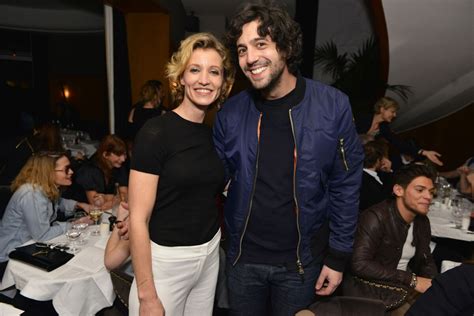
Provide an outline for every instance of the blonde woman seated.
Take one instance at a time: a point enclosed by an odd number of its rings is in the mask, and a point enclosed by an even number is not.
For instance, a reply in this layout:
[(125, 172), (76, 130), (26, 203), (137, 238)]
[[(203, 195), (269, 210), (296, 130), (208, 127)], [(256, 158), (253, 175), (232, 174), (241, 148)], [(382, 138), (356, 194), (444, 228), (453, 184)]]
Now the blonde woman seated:
[[(70, 165), (70, 161), (64, 152), (45, 152), (36, 154), (28, 160), (12, 183), (11, 190), (14, 192), (7, 206), (2, 220), (0, 224), (0, 274), (3, 275), (9, 253), (22, 244), (32, 239), (36, 241), (46, 241), (65, 233), (68, 228), (68, 223), (55, 221), (59, 211), (63, 211), (66, 216), (72, 215), (78, 207), (89, 213), (91, 205), (67, 199), (61, 198), (61, 188), (70, 186), (73, 172)], [(86, 216), (77, 221), (90, 221)]]

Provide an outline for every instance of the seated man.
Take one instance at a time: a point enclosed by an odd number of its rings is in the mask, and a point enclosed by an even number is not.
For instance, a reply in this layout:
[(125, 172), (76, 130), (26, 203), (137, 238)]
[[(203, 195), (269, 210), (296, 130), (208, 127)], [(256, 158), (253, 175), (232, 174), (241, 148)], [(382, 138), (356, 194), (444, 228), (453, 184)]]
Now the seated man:
[(390, 197), (391, 191), (391, 163), (387, 155), (388, 150), (386, 145), (379, 141), (369, 141), (364, 146), (364, 154), (365, 154), (361, 188), (360, 191), (360, 197), (359, 210), (362, 211), (373, 205), (374, 205)]
[[(388, 309), (400, 306), (397, 310), (402, 315), (410, 306), (406, 299), (407, 293), (414, 294), (410, 289), (414, 289), (416, 293), (424, 293), (431, 285), (431, 280), (437, 273), (437, 269), (433, 260), (429, 246), (431, 237), (430, 224), (427, 215), (434, 191), (435, 171), (426, 165), (416, 163), (401, 167), (394, 175), (393, 192), (396, 200), (387, 200), (371, 207), (361, 213), (355, 236), (353, 255), (351, 261), (352, 274), (358, 278), (350, 278), (357, 284), (367, 285), (382, 284), (390, 286), (381, 287), (376, 285), (370, 288), (374, 297), (367, 297), (384, 300), (379, 294), (391, 287), (400, 288), (399, 293), (405, 294), (391, 306), (385, 302)], [(365, 295), (360, 291), (344, 292), (344, 295)], [(396, 311), (393, 315), (399, 315)]]

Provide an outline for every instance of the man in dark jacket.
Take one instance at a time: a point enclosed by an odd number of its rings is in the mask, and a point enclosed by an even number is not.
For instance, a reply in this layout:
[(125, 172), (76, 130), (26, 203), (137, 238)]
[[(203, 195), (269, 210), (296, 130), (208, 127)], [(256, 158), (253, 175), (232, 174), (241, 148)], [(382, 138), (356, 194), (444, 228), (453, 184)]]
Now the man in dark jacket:
[(388, 158), (388, 148), (383, 141), (377, 141), (373, 140), (364, 144), (364, 154), (365, 154), (361, 188), (360, 193), (360, 201), (359, 208), (361, 212), (371, 206), (379, 203), (390, 197), (392, 190), (392, 181), (393, 174), (391, 168), (391, 162)]
[(431, 201), (433, 197), (435, 173), (433, 169), (423, 164), (414, 163), (402, 167), (395, 173), (393, 191), (396, 200), (387, 200), (371, 207), (361, 213), (355, 237), (353, 254), (351, 264), (353, 274), (362, 279), (412, 289), (419, 293), (424, 293), (431, 285), (432, 278), (438, 273), (429, 246), (431, 237), (430, 224), (427, 215)]
[(291, 315), (313, 302), (315, 294), (330, 295), (341, 282), (343, 268), (352, 251), (353, 236), (358, 215), (358, 203), (362, 169), (363, 151), (354, 126), (350, 105), (347, 96), (332, 87), (299, 76), (297, 71), (302, 47), (302, 35), (299, 27), (284, 9), (271, 5), (254, 5), (245, 5), (231, 21), (227, 38), (231, 51), (237, 54), (239, 65), (253, 87), (229, 99), (217, 115), (214, 127), (214, 140), (217, 151), (225, 165), (230, 184), (225, 206), (226, 232), (229, 243), (227, 252), (228, 262), (227, 270), (230, 308), (233, 315)]

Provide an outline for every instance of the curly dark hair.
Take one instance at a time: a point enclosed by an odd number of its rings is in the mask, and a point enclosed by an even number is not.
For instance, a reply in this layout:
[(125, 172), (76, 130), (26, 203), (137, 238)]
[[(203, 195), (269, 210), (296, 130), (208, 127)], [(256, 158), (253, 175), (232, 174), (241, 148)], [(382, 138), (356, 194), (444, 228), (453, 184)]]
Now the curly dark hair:
[(276, 44), (277, 49), (286, 56), (286, 63), (291, 74), (296, 75), (302, 59), (302, 33), (299, 24), (293, 20), (287, 12), (273, 1), (264, 0), (257, 2), (245, 4), (234, 16), (229, 23), (228, 30), (225, 39), (226, 44), (232, 54), (234, 60), (238, 60), (237, 53), (237, 41), (242, 33), (242, 26), (256, 20), (260, 22), (258, 29), (258, 34), (263, 37), (268, 35)]

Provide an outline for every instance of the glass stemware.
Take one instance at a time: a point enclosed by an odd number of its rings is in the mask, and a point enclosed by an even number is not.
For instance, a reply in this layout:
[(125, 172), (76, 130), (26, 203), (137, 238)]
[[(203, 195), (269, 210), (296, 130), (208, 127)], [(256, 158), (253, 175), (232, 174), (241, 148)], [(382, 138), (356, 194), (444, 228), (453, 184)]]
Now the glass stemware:
[(76, 245), (76, 240), (78, 240), (79, 239), (81, 235), (81, 231), (80, 231), (76, 229), (72, 228), (66, 231), (66, 236), (69, 242), (69, 251), (73, 254), (77, 253), (79, 249)]
[(91, 219), (94, 223), (92, 231), (91, 230), (91, 235), (95, 236), (99, 236), (100, 232), (99, 221), (103, 212), (102, 210), (102, 206), (104, 203), (104, 199), (102, 195), (98, 195), (94, 197), (94, 205), (93, 209), (90, 210), (89, 215)]

